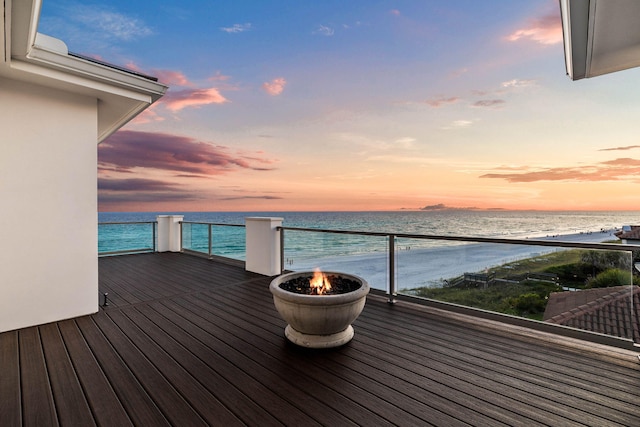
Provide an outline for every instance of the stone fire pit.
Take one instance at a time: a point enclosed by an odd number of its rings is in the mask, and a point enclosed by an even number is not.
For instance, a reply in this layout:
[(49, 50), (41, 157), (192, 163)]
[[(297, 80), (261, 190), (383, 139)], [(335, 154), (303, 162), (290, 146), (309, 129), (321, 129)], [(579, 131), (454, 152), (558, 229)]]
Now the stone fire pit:
[[(281, 316), (288, 324), (285, 330), (285, 335), (290, 341), (299, 346), (311, 348), (327, 348), (341, 346), (353, 339), (354, 331), (351, 324), (360, 314), (364, 307), (369, 288), (368, 282), (357, 276), (343, 273), (331, 272), (306, 272), (287, 273), (277, 277), (270, 283), (270, 290), (273, 295), (275, 307)], [(325, 275), (320, 280), (333, 289), (319, 295), (310, 283), (314, 277), (314, 273), (318, 279), (318, 274)]]

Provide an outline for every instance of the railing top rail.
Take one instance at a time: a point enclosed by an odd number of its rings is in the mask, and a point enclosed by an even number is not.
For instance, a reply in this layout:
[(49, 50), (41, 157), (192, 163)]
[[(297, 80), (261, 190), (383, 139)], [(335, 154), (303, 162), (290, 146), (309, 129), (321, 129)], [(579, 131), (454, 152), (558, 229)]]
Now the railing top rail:
[(438, 240), (481, 243), (489, 243), (508, 244), (538, 246), (559, 247), (582, 249), (589, 249), (612, 250), (627, 251), (640, 250), (640, 245), (635, 245), (611, 243), (594, 243), (572, 242), (557, 240), (517, 239), (493, 238), (445, 235), (434, 235), (412, 234), (385, 232), (376, 232), (345, 230), (333, 230), (308, 228), (279, 226), (278, 229), (283, 230), (301, 231), (325, 233), (356, 235), (382, 237), (394, 236), (397, 238), (405, 238), (431, 240)]
[(143, 224), (155, 224), (158, 222), (156, 221), (134, 221), (130, 222), (99, 222), (98, 225), (124, 225)]
[(243, 224), (239, 224), (219, 223), (201, 222), (191, 221), (181, 221), (182, 224), (191, 224), (208, 225), (219, 226), (240, 227), (245, 227), (245, 225)]

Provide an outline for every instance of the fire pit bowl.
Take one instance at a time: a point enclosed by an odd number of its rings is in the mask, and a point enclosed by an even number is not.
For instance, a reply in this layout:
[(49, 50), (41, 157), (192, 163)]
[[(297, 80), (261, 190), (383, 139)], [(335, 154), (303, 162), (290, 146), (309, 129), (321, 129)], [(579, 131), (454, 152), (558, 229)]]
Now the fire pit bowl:
[(337, 347), (345, 344), (353, 338), (354, 332), (351, 324), (360, 314), (364, 307), (369, 288), (368, 282), (357, 276), (343, 273), (329, 272), (324, 273), (325, 278), (351, 283), (350, 289), (342, 293), (337, 293), (320, 295), (316, 294), (307, 294), (289, 290), (294, 282), (300, 283), (314, 276), (314, 272), (295, 272), (279, 276), (271, 281), (270, 290), (273, 295), (275, 307), (281, 316), (288, 324), (285, 330), (285, 337), (293, 343), (300, 346), (310, 348), (326, 348)]

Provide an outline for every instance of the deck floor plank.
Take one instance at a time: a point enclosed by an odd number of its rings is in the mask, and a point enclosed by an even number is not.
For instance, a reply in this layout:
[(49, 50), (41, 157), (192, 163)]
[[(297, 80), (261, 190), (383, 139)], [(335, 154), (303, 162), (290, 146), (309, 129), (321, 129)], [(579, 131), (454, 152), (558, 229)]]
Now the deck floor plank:
[(148, 425), (161, 426), (170, 424), (124, 362), (113, 348), (111, 344), (102, 333), (94, 322), (94, 318), (105, 314), (101, 313), (90, 317), (81, 317), (76, 320), (79, 327), (100, 366), (109, 380), (131, 420), (134, 425)]
[[(507, 387), (510, 393), (518, 392), (525, 397), (526, 404), (534, 405), (533, 396), (542, 396), (542, 402), (555, 399), (562, 400), (567, 408), (557, 408), (570, 418), (573, 412), (572, 407), (585, 407), (585, 403), (597, 403), (601, 407), (593, 413), (594, 417), (604, 417), (613, 421), (618, 417), (620, 411), (632, 408), (632, 401), (626, 393), (617, 391), (615, 387), (608, 387), (606, 395), (602, 394), (602, 384), (596, 385), (583, 381), (575, 381), (570, 374), (565, 375), (559, 372), (548, 372), (555, 366), (552, 362), (545, 366), (532, 367), (525, 362), (515, 362), (511, 360), (504, 360), (503, 353), (509, 350), (508, 346), (502, 347), (500, 352), (490, 353), (485, 346), (480, 350), (466, 342), (464, 346), (457, 345), (447, 339), (430, 337), (429, 342), (435, 345), (430, 353), (416, 357), (416, 360), (423, 360), (425, 356), (432, 359), (442, 356), (451, 363), (448, 372), (460, 371), (460, 367), (465, 367), (465, 377), (471, 378), (482, 377), (495, 384), (494, 388)], [(390, 346), (403, 348), (420, 354), (420, 347), (410, 343), (404, 335), (391, 342), (384, 342), (382, 347)], [(377, 321), (375, 327), (371, 332), (372, 336), (379, 337), (379, 325)], [(631, 415), (640, 417), (640, 409), (636, 408)], [(551, 410), (548, 406), (543, 409)]]
[(100, 294), (108, 291), (110, 304), (93, 315), (0, 334), (0, 426), (57, 425), (170, 425), (277, 426), (350, 425), (521, 426), (639, 426), (640, 422), (640, 372), (636, 353), (471, 317), (403, 301), (390, 306), (382, 296), (371, 294), (361, 316), (354, 323), (356, 335), (348, 345), (335, 349), (315, 351), (298, 347), (285, 340), (284, 323), (275, 309), (268, 287), (271, 278), (246, 271), (238, 265), (177, 253), (108, 256), (99, 260)]
[(83, 388), (88, 403), (91, 408), (97, 424), (102, 425), (133, 426), (132, 422), (104, 372), (101, 368), (75, 321), (71, 319), (57, 323), (79, 380)]
[[(116, 351), (125, 362), (138, 381), (165, 416), (173, 425), (194, 426), (202, 426), (207, 425), (197, 412), (189, 405), (181, 394), (175, 389), (166, 376), (154, 366), (113, 321), (109, 315), (94, 316), (96, 324)], [(177, 368), (175, 363), (169, 369), (171, 370)]]
[(2, 425), (9, 427), (22, 425), (21, 397), (20, 376), (20, 368), (18, 334), (17, 330), (0, 334), (0, 412), (2, 420)]
[(88, 426), (96, 425), (88, 403), (68, 354), (57, 324), (51, 323), (39, 327), (49, 377), (59, 421), (61, 425), (77, 425)]
[(265, 402), (265, 397), (269, 399), (268, 392), (254, 388), (255, 383), (245, 376), (237, 378), (227, 373), (228, 361), (224, 360), (209, 344), (210, 338), (206, 337), (204, 341), (197, 339), (203, 332), (195, 325), (187, 319), (173, 312), (168, 308), (158, 307), (157, 303), (152, 306), (137, 307), (142, 313), (159, 326), (185, 348), (189, 350), (188, 352), (173, 353), (174, 357), (179, 358), (190, 371), (195, 376), (222, 402), (230, 407), (235, 409), (234, 413), (245, 422), (250, 425), (273, 425), (279, 422), (273, 412), (278, 412), (279, 405), (269, 407), (269, 402)]
[(59, 425), (48, 374), (38, 327), (30, 327), (19, 331), (20, 370), (23, 413), (23, 426), (55, 426)]
[[(633, 379), (628, 377), (628, 368), (633, 365), (623, 366), (618, 364), (619, 360), (596, 358), (593, 362), (587, 358), (588, 354), (574, 352), (567, 348), (549, 348), (544, 352), (531, 352), (531, 341), (513, 335), (503, 336), (496, 334), (495, 330), (488, 331), (484, 329), (466, 325), (462, 328), (459, 323), (446, 324), (441, 320), (434, 322), (414, 316), (408, 318), (404, 312), (393, 316), (392, 323), (383, 324), (379, 323), (377, 327), (392, 331), (400, 325), (405, 325), (406, 336), (418, 336), (423, 337), (427, 334), (434, 339), (442, 338), (442, 330), (429, 331), (429, 325), (436, 323), (445, 326), (448, 331), (447, 337), (463, 342), (469, 347), (481, 347), (484, 353), (491, 354), (501, 359), (505, 349), (509, 349), (511, 357), (503, 362), (514, 365), (518, 364), (518, 369), (528, 368), (530, 372), (535, 372), (557, 380), (557, 375), (563, 375), (567, 381), (571, 377), (575, 377), (577, 382), (582, 383), (586, 380), (594, 381), (594, 389), (600, 386), (617, 387), (627, 395), (630, 391), (627, 385), (633, 385), (636, 393), (640, 393)], [(592, 374), (592, 368), (600, 369), (604, 375), (594, 378)], [(616, 362), (602, 365), (602, 362)]]
[[(493, 347), (488, 336), (483, 342), (479, 336), (477, 342), (470, 339), (465, 341), (458, 337), (466, 345), (455, 347), (448, 339), (456, 334), (448, 334), (447, 340), (434, 336), (430, 337), (430, 342), (437, 344), (435, 348), (453, 362), (452, 366), (469, 366), (469, 374), (483, 375), (490, 373), (487, 378), (500, 384), (504, 384), (512, 389), (518, 389), (527, 394), (527, 400), (531, 405), (531, 397), (537, 395), (542, 396), (545, 401), (549, 399), (560, 399), (569, 407), (590, 407), (589, 403), (595, 403), (598, 409), (593, 411), (594, 417), (604, 417), (614, 422), (620, 414), (628, 411), (631, 416), (640, 417), (640, 407), (633, 405), (636, 398), (633, 394), (638, 392), (638, 386), (630, 387), (626, 383), (630, 378), (610, 375), (614, 378), (604, 378), (594, 377), (592, 372), (580, 364), (560, 366), (559, 358), (548, 359), (545, 365), (536, 359), (545, 357), (545, 353), (529, 352), (528, 358), (516, 357), (505, 360), (503, 352), (511, 350), (507, 342), (498, 347)], [(408, 333), (402, 335), (402, 339), (406, 341), (407, 337), (422, 336), (423, 331), (410, 332), (413, 325), (406, 328)], [(378, 335), (380, 327), (386, 327), (377, 322), (371, 334)], [(417, 349), (411, 343), (406, 348)], [(512, 342), (517, 343), (518, 339), (512, 336)], [(487, 345), (479, 347), (485, 341)], [(601, 390), (607, 390), (605, 395)], [(392, 343), (393, 346), (402, 344)]]
[(217, 423), (229, 427), (236, 425), (241, 425), (240, 421), (223, 405), (199, 382), (181, 365), (168, 354), (169, 347), (173, 347), (174, 351), (177, 344), (168, 335), (134, 309), (129, 307), (126, 311), (112, 311), (109, 316), (148, 359), (152, 361), (158, 370), (165, 373), (166, 377), (176, 389), (202, 417), (209, 424)]

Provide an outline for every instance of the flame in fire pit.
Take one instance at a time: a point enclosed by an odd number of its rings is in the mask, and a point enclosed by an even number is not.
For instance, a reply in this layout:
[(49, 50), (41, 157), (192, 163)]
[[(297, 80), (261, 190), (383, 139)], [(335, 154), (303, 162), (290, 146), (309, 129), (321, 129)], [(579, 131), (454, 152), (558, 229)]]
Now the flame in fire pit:
[(331, 290), (331, 285), (329, 280), (326, 275), (318, 269), (314, 269), (314, 276), (309, 280), (309, 285), (312, 291), (311, 294), (319, 295), (323, 295)]

